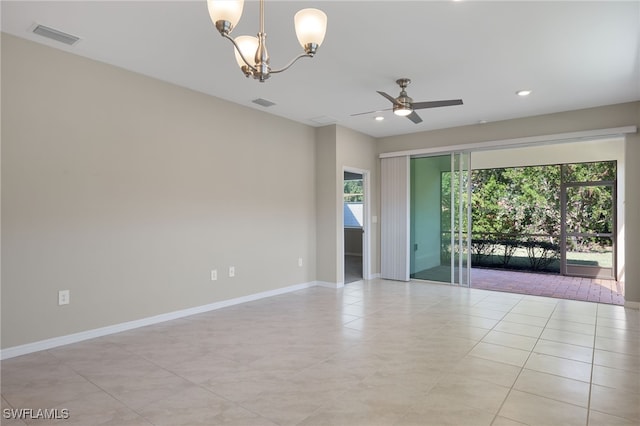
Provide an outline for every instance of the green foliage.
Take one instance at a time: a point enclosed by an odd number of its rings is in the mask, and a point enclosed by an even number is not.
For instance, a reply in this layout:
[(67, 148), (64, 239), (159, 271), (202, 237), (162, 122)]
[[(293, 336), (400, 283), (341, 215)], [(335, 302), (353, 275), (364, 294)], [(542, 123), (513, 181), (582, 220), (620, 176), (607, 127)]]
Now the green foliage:
[[(614, 182), (616, 174), (616, 162), (598, 162), (560, 165), (476, 170), (471, 173), (472, 251), (472, 262), (478, 265), (522, 268), (522, 263), (512, 264), (512, 259), (517, 252), (527, 256), (529, 270), (553, 270), (557, 267), (560, 255), (559, 247), (561, 228), (561, 184), (566, 183), (566, 230), (570, 233), (608, 234), (614, 231), (614, 187), (603, 185), (574, 185), (578, 183)], [(466, 202), (465, 197), (451, 206), (450, 198), (452, 188), (457, 194), (460, 185), (458, 172), (454, 172), (453, 186), (450, 172), (443, 172), (441, 181), (442, 199), (441, 230), (446, 233), (451, 231), (451, 211), (459, 208), (459, 202)], [(604, 249), (612, 243), (609, 238), (574, 237), (569, 241), (572, 251)], [(443, 239), (443, 245), (451, 245)], [(457, 231), (457, 222), (453, 231)], [(466, 185), (464, 178), (462, 184)]]
[(505, 234), (546, 234), (558, 237), (560, 233), (560, 168), (556, 166), (540, 166), (519, 168), (478, 170), (472, 172), (472, 216), (473, 232)]
[(344, 201), (349, 202), (362, 202), (364, 198), (363, 180), (350, 180), (344, 181), (343, 194), (344, 192)]

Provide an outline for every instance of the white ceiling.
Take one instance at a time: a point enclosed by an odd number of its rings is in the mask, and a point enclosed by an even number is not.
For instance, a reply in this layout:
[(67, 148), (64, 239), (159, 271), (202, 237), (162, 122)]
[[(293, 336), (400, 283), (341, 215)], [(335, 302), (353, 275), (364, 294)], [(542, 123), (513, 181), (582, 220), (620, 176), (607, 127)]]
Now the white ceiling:
[[(318, 0), (296, 1), (265, 1), (265, 24), (272, 67), (280, 68), (301, 51), (293, 27), (293, 14), (303, 7), (318, 7), (328, 15), (328, 33), (315, 58), (304, 58), (287, 71), (263, 83), (244, 77), (237, 67), (230, 43), (218, 34), (208, 16), (206, 1), (8, 1), (2, 0), (2, 31), (156, 78), (309, 125), (318, 126), (312, 119), (319, 117), (375, 137), (379, 137), (549, 113), (640, 100), (640, 1), (568, 1), (564, 2), (544, 1), (336, 1)], [(350, 117), (355, 113), (389, 108), (391, 104), (375, 91), (380, 90), (397, 97), (399, 90), (394, 81), (402, 76), (413, 79), (407, 93), (416, 101), (463, 98), (464, 105), (417, 111), (424, 121), (418, 125), (387, 110), (381, 123), (373, 120), (374, 114)], [(35, 24), (42, 24), (82, 38), (72, 48), (31, 33)], [(254, 34), (258, 31), (258, 2), (246, 0), (244, 14), (233, 35)], [(266, 109), (250, 102), (259, 97), (277, 103)], [(519, 89), (533, 89), (533, 94), (524, 99), (514, 94)]]

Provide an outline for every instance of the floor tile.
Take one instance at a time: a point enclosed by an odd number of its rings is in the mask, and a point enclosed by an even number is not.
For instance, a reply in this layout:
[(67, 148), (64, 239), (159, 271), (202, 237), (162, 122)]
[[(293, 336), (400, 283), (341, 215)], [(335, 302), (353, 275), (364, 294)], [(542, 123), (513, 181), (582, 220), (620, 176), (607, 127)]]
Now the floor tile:
[(590, 409), (596, 411), (636, 422), (636, 424), (640, 423), (640, 394), (627, 392), (622, 390), (596, 385), (592, 385)]
[(533, 302), (523, 301), (514, 307), (510, 312), (512, 313), (521, 314), (540, 317), (547, 319), (553, 312), (555, 308), (555, 304), (549, 304)]
[(521, 350), (493, 344), (480, 342), (469, 353), (469, 355), (481, 358), (522, 367), (531, 353), (529, 351)]
[(595, 348), (634, 356), (636, 357), (640, 357), (640, 346), (637, 342), (629, 341), (622, 339), (614, 339), (598, 336), (596, 336), (595, 343)]
[(640, 332), (636, 330), (630, 329), (610, 327), (607, 327), (599, 324), (596, 329), (596, 335), (599, 337), (604, 337), (608, 338), (617, 339), (627, 340), (633, 342), (640, 343)]
[(626, 392), (640, 394), (640, 373), (637, 373), (629, 371), (597, 365), (593, 365), (592, 383), (603, 386), (617, 389)]
[(593, 337), (595, 333), (595, 325), (556, 319), (550, 319), (545, 328), (551, 329), (567, 331), (575, 333), (585, 334)]
[(587, 421), (587, 409), (573, 405), (512, 389), (498, 415), (533, 426), (564, 425), (585, 425)]
[(508, 313), (503, 319), (503, 321), (512, 322), (529, 325), (541, 327), (545, 327), (548, 321), (548, 318), (538, 316), (528, 315), (516, 313)]
[(493, 420), (492, 426), (520, 426), (525, 425), (527, 424), (523, 423), (510, 419), (501, 416), (497, 416), (494, 421)]
[(588, 325), (596, 325), (596, 318), (594, 315), (578, 313), (568, 312), (554, 312), (550, 319), (552, 320), (573, 322), (580, 323)]
[(482, 340), (482, 342), (495, 344), (517, 349), (520, 349), (530, 351), (536, 345), (537, 339), (535, 338), (497, 331), (490, 331)]
[(472, 379), (481, 380), (507, 387), (511, 387), (515, 382), (522, 367), (507, 364), (502, 362), (498, 362), (469, 355), (461, 360), (450, 370), (450, 374), (453, 374)]
[(588, 426), (637, 426), (637, 422), (627, 419), (609, 414), (601, 413), (597, 411), (591, 410), (589, 414)]
[(540, 337), (541, 339), (554, 341), (564, 343), (593, 348), (594, 344), (594, 337), (591, 335), (587, 335), (564, 330), (551, 329), (547, 328), (543, 332)]
[(456, 375), (449, 375), (444, 377), (430, 390), (426, 396), (431, 404), (440, 405), (446, 405), (451, 401), (457, 399), (462, 402), (467, 406), (488, 411), (492, 413), (497, 413), (509, 391), (509, 387), (497, 385), (486, 381), (473, 379)]
[(534, 352), (525, 364), (525, 368), (537, 371), (564, 377), (585, 382), (590, 382), (591, 374), (591, 364), (543, 354), (539, 354)]
[(563, 402), (588, 408), (590, 384), (588, 383), (565, 378), (560, 376), (524, 369), (513, 386), (514, 389)]
[(490, 426), (495, 416), (493, 413), (480, 409), (471, 407), (459, 400), (454, 400), (444, 404), (432, 404), (427, 401), (423, 404), (419, 403), (413, 407), (413, 411), (403, 417), (401, 421), (396, 424), (400, 425), (450, 426), (470, 425), (479, 426)]
[(636, 315), (631, 317), (623, 318), (598, 318), (597, 324), (600, 326), (615, 328), (618, 328), (631, 331), (640, 331), (640, 323)]
[(185, 390), (149, 404), (139, 411), (142, 416), (154, 425), (161, 426), (187, 426), (223, 424), (264, 424), (271, 422), (247, 410), (200, 387), (194, 386)]
[(574, 345), (566, 343), (562, 343), (555, 341), (544, 340), (540, 339), (534, 347), (533, 352), (563, 358), (584, 362), (591, 363), (593, 356), (593, 349), (587, 347)]
[(493, 330), (498, 331), (514, 334), (537, 338), (539, 337), (544, 329), (544, 327), (505, 321), (502, 321), (496, 325)]
[[(85, 395), (73, 401), (68, 402), (58, 407), (60, 409), (64, 409), (68, 410), (69, 415), (68, 419), (61, 420), (55, 424), (79, 426), (96, 425), (149, 426), (151, 423), (126, 405), (106, 393), (100, 392)], [(35, 425), (42, 424), (41, 420), (35, 423)]]
[(633, 372), (640, 373), (640, 357), (603, 350), (599, 349), (595, 349), (594, 354), (594, 364)]

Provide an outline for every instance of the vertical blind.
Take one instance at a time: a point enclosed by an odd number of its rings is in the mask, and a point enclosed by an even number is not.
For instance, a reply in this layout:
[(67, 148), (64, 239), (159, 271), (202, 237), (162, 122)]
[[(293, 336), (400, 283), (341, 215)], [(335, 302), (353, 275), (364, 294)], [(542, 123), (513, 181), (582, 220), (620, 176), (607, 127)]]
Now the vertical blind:
[(385, 279), (409, 281), (410, 277), (410, 263), (409, 243), (410, 233), (409, 202), (410, 190), (409, 186), (410, 168), (409, 156), (381, 158), (381, 215), (380, 219), (381, 233), (381, 277)]

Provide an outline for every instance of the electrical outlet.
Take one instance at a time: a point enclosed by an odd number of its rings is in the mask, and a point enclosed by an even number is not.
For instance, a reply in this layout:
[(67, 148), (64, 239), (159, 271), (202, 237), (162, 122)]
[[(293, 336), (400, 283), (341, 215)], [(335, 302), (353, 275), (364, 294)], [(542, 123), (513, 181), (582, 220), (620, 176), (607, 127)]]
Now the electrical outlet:
[(217, 270), (213, 269), (215, 270), (211, 270), (211, 279), (212, 281), (216, 281), (218, 278)]
[(301, 257), (299, 257), (298, 262), (298, 266), (301, 267), (303, 266), (303, 258)]
[(70, 303), (70, 291), (68, 290), (62, 290), (58, 292), (58, 304), (59, 306), (63, 305), (66, 305)]
[(235, 275), (235, 268), (234, 266), (230, 266), (229, 269), (229, 277), (234, 277)]

